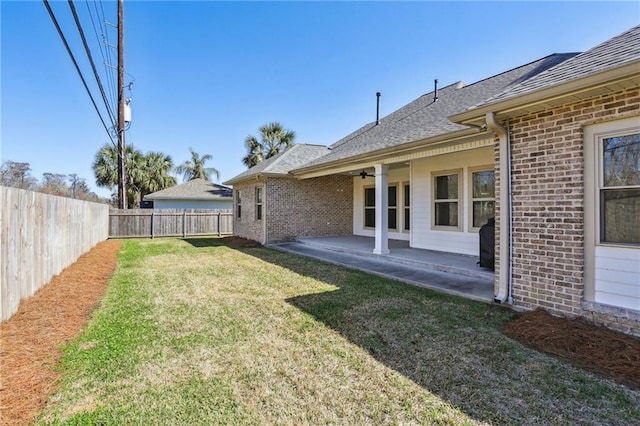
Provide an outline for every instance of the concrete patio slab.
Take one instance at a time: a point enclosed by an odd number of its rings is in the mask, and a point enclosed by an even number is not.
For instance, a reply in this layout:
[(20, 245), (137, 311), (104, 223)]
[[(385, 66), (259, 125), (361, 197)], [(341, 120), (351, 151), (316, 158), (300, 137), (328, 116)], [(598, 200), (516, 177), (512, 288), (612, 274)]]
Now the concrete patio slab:
[(477, 257), (409, 248), (407, 241), (389, 240), (390, 254), (381, 256), (373, 254), (373, 238), (350, 236), (343, 237), (302, 238), (297, 241), (271, 245), (273, 248), (325, 261), (426, 288), (485, 302), (492, 302), (494, 297), (493, 290), (493, 272), (477, 267)]

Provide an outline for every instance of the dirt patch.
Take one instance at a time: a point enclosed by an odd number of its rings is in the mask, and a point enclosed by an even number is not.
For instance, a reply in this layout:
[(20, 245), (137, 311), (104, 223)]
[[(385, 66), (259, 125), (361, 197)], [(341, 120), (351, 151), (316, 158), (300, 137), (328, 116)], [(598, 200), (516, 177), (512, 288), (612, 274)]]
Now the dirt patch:
[(70, 341), (81, 331), (106, 290), (106, 286), (116, 267), (116, 256), (122, 244), (118, 241), (103, 241), (83, 255), (73, 264), (56, 276), (33, 296), (21, 302), (18, 312), (0, 325), (0, 424), (15, 425), (28, 424), (31, 419), (46, 404), (47, 398), (55, 388), (58, 375), (53, 369), (59, 362), (61, 355), (60, 345)]
[(502, 330), (504, 334), (533, 348), (610, 378), (633, 388), (640, 389), (640, 338), (613, 331), (603, 327), (595, 326), (582, 319), (571, 320), (564, 318), (553, 317), (542, 308), (521, 315), (515, 320), (505, 325)]
[(253, 248), (262, 247), (261, 244), (253, 240), (248, 239), (235, 236), (221, 237), (221, 241), (226, 244), (233, 247), (246, 248)]

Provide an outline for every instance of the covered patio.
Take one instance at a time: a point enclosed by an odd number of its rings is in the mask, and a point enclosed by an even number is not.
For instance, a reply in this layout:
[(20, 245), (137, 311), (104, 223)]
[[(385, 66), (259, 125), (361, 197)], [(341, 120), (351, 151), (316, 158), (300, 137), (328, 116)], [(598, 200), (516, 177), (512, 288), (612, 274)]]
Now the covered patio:
[(375, 241), (373, 237), (353, 236), (339, 236), (335, 237), (299, 238), (296, 241), (271, 245), (273, 248), (318, 259), (416, 285), (480, 301), (492, 302), (494, 298), (494, 272), (477, 265), (478, 258), (474, 256), (411, 248), (408, 241), (390, 240), (388, 245), (390, 253), (382, 255), (374, 254)]

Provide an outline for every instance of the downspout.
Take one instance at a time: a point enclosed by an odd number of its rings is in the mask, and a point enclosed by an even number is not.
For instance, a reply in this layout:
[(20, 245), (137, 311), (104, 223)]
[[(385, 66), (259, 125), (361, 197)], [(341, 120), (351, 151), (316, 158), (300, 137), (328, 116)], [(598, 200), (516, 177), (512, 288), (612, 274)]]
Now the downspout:
[(511, 174), (511, 145), (508, 121), (506, 130), (496, 122), (494, 113), (490, 112), (485, 117), (488, 128), (497, 134), (499, 138), (499, 148), (500, 174), (501, 190), (499, 195), (500, 209), (499, 221), (500, 225), (500, 240), (499, 251), (500, 255), (499, 268), (499, 282), (498, 293), (494, 298), (494, 302), (513, 304), (512, 291), (512, 201)]

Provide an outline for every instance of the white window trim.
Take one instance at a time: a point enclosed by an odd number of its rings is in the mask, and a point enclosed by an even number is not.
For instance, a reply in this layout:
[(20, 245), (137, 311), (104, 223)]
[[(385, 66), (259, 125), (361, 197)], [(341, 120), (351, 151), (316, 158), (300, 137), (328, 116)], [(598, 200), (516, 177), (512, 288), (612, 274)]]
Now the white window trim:
[[(362, 187), (363, 200), (362, 204), (363, 208), (363, 217), (362, 215), (363, 220), (362, 225), (364, 230), (372, 230), (376, 227), (366, 226), (366, 213), (368, 209), (373, 210), (374, 214), (374, 222), (375, 220), (375, 185), (368, 185)], [(367, 190), (374, 190), (374, 206), (366, 206), (367, 199), (367, 195), (366, 197)]]
[[(400, 183), (401, 187), (401, 207), (402, 211), (400, 216), (402, 220), (401, 227), (401, 232), (406, 233), (410, 233), (411, 231), (411, 185), (409, 181), (404, 181)], [(409, 205), (406, 206), (405, 187), (409, 186)], [(405, 218), (405, 212), (407, 209), (409, 212), (409, 219)], [(407, 229), (407, 225), (410, 227)]]
[[(264, 188), (261, 186), (256, 186), (255, 189), (255, 220), (258, 221), (262, 221), (264, 218)], [(258, 203), (258, 194), (259, 190), (261, 192), (261, 196), (262, 200)], [(260, 218), (258, 218), (258, 212), (260, 212)], [(260, 209), (258, 209), (258, 206), (260, 206)]]
[[(494, 165), (487, 165), (485, 166), (481, 166), (470, 168), (468, 170), (468, 206), (469, 204), (468, 213), (468, 232), (472, 232), (476, 233), (480, 231), (480, 227), (473, 227), (473, 205), (474, 201), (489, 201), (494, 200), (494, 207), (496, 203), (495, 190), (493, 198), (479, 198), (475, 199), (473, 196), (473, 173), (486, 171), (490, 171), (494, 172), (494, 182), (495, 180), (495, 169)], [(494, 208), (494, 215), (495, 213), (495, 206)]]
[(597, 124), (585, 127), (584, 132), (585, 144), (584, 148), (585, 166), (585, 241), (587, 236), (591, 239), (587, 241), (596, 245), (616, 247), (639, 247), (633, 244), (629, 244), (601, 241), (601, 215), (600, 192), (604, 187), (604, 177), (602, 167), (603, 160), (602, 155), (602, 139), (633, 133), (640, 133), (640, 119), (635, 117)]
[(601, 142), (603, 138), (618, 135), (640, 132), (640, 117), (633, 117), (585, 126), (583, 130), (583, 144), (585, 165), (584, 172), (585, 187), (584, 198), (584, 256), (585, 260), (584, 271), (584, 299), (588, 301), (595, 301), (595, 252), (596, 246), (617, 247), (628, 249), (640, 249), (640, 247), (628, 244), (604, 243), (600, 242), (600, 191), (602, 180), (602, 165)]
[[(455, 169), (453, 170), (448, 170), (435, 172), (431, 173), (431, 202), (430, 200), (432, 216), (431, 223), (431, 229), (436, 230), (462, 232), (464, 224), (463, 221), (464, 216), (462, 213), (464, 210), (464, 198), (463, 194), (464, 186), (463, 184), (464, 180), (464, 169)], [(435, 179), (440, 176), (455, 175), (453, 174), (458, 174), (458, 196), (457, 200), (458, 206), (458, 226), (452, 226), (436, 225), (436, 194), (437, 190), (436, 186)], [(440, 202), (448, 202), (443, 200)]]
[[(393, 206), (388, 205), (388, 211), (395, 210), (396, 224), (397, 228), (388, 228), (388, 230), (395, 232), (400, 232), (400, 228), (397, 227), (402, 225), (399, 216), (400, 204), (402, 196), (398, 192), (400, 183), (396, 182), (388, 184), (387, 188), (396, 187), (396, 206), (392, 207)], [(363, 187), (363, 230), (372, 230), (376, 228), (374, 227), (366, 226), (366, 210), (369, 209), (373, 210), (375, 213), (375, 205), (372, 207), (366, 205), (366, 191), (372, 189), (375, 191), (375, 186), (368, 185)]]
[(242, 216), (242, 205), (241, 190), (237, 188), (236, 193), (236, 218), (237, 220), (241, 220)]
[(396, 232), (400, 231), (399, 225), (401, 225), (399, 218), (399, 214), (401, 197), (398, 192), (399, 188), (399, 184), (396, 182), (392, 182), (394, 183), (389, 183), (387, 187), (387, 191), (389, 191), (389, 188), (395, 187), (396, 194), (395, 201), (396, 205), (391, 207), (390, 203), (391, 199), (389, 197), (387, 205), (388, 213), (388, 217), (391, 217), (391, 210), (395, 210), (395, 218), (396, 228), (388, 228), (388, 230)]

